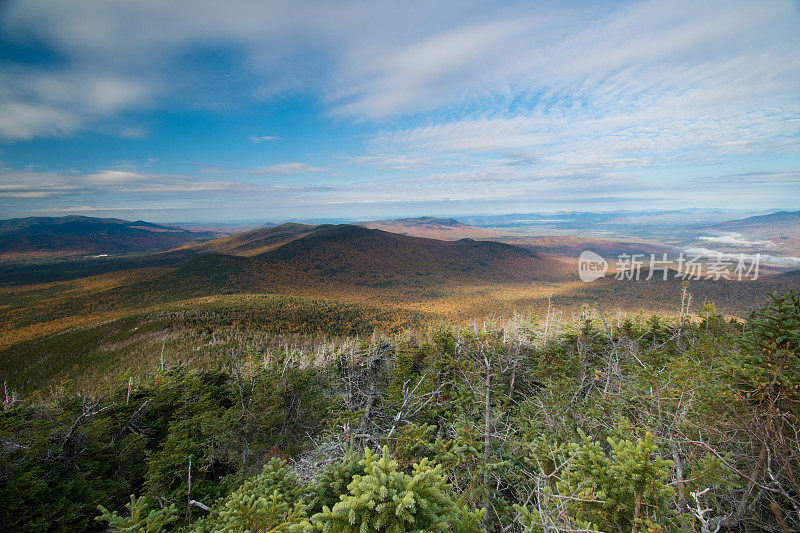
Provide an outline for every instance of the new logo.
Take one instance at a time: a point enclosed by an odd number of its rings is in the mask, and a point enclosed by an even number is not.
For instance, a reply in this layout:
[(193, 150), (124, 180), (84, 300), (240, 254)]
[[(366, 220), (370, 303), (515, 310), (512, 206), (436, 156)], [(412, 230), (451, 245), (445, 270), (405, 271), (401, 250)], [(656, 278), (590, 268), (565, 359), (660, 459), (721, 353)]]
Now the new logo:
[(592, 251), (586, 250), (581, 253), (579, 257), (578, 269), (580, 279), (585, 282), (591, 282), (604, 276), (608, 269), (608, 263), (603, 257)]

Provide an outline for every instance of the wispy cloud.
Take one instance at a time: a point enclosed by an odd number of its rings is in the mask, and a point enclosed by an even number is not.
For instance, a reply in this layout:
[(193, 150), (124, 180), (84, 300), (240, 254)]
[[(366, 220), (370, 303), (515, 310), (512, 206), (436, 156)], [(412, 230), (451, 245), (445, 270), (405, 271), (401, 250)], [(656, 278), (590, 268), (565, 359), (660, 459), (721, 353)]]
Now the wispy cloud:
[(169, 173), (149, 173), (136, 171), (114, 170), (105, 170), (88, 174), (63, 174), (48, 172), (22, 171), (11, 169), (0, 169), (0, 197), (21, 198), (45, 198), (61, 196), (84, 196), (97, 194), (117, 196), (132, 193), (186, 193), (216, 191), (236, 192), (258, 190), (263, 188), (250, 182), (222, 179), (206, 180), (183, 174)]
[[(796, 161), (800, 124), (800, 12), (791, 0), (637, 1), (605, 4), (544, 2), (499, 4), (477, 0), (409, 3), (234, 0), (200, 9), (190, 0), (113, 3), (52, 1), (10, 3), (0, 24), (4, 39), (23, 43), (35, 41), (53, 52), (54, 59), (37, 64), (6, 64), (0, 71), (0, 141), (13, 142), (73, 135), (91, 128), (134, 141), (152, 134), (144, 111), (172, 116), (197, 107), (221, 120), (229, 110), (263, 112), (260, 122), (232, 135), (230, 161), (202, 161), (197, 175), (150, 172), (103, 163), (74, 174), (4, 171), (0, 196), (29, 199), (98, 194), (182, 194), (196, 201), (203, 191), (220, 191), (218, 198), (296, 193), (296, 205), (432, 201), (556, 202), (629, 201), (658, 198), (699, 205), (709, 197), (743, 203), (751, 192), (769, 200), (796, 196), (800, 182)], [(276, 159), (232, 161), (244, 143), (265, 144), (277, 142), (285, 149)], [(771, 170), (740, 172), (735, 163), (744, 158), (775, 157)], [(332, 162), (302, 145), (302, 135), (335, 145)], [(292, 122), (304, 104), (316, 114), (310, 125)], [(279, 116), (298, 133), (247, 136), (251, 132), (285, 133), (274, 121)], [(298, 188), (287, 188), (282, 176), (298, 176)]]
[(308, 173), (324, 172), (328, 169), (321, 167), (317, 167), (301, 162), (287, 162), (261, 166), (250, 169), (244, 171), (245, 174), (258, 175), (266, 175), (283, 176)]
[(793, 185), (800, 189), (800, 169), (784, 169), (782, 170), (771, 170), (737, 173), (727, 173), (719, 175), (701, 177), (698, 181), (709, 183), (744, 184), (742, 183), (753, 184)]
[[(490, 101), (497, 110), (505, 110), (521, 99), (540, 100), (562, 106), (597, 108), (636, 101), (645, 106), (642, 95), (679, 96), (701, 116), (704, 106), (745, 100), (795, 99), (798, 86), (798, 9), (791, 1), (771, 0), (756, 3), (740, 0), (693, 3), (671, 0), (625, 3), (610, 9), (575, 5), (557, 10), (549, 3), (499, 7), (492, 3), (448, 1), (399, 7), (379, 2), (369, 6), (357, 1), (329, 3), (301, 2), (277, 4), (247, 0), (237, 0), (227, 5), (199, 10), (189, 2), (137, 2), (111, 7), (94, 3), (76, 5), (70, 2), (22, 3), (9, 10), (4, 27), (11, 37), (33, 34), (65, 51), (78, 63), (116, 71), (123, 69), (139, 71), (153, 88), (163, 88), (163, 65), (173, 63), (187, 47), (203, 46), (211, 40), (240, 47), (246, 55), (245, 67), (255, 78), (254, 94), (265, 94), (274, 85), (322, 94), (340, 115), (375, 118), (479, 102), (482, 111)], [(94, 79), (86, 96), (99, 95), (98, 108), (112, 111), (146, 96), (130, 80)], [(148, 32), (134, 31), (131, 20), (147, 21)]]
[[(152, 87), (129, 76), (108, 74), (91, 70), (65, 70), (47, 71), (29, 68), (7, 68), (0, 71), (0, 129), (0, 140), (25, 140), (43, 136), (62, 136), (72, 134), (88, 124), (123, 110), (133, 109), (146, 105), (152, 93)], [(122, 128), (118, 134), (125, 137), (140, 136), (145, 132), (140, 128)]]

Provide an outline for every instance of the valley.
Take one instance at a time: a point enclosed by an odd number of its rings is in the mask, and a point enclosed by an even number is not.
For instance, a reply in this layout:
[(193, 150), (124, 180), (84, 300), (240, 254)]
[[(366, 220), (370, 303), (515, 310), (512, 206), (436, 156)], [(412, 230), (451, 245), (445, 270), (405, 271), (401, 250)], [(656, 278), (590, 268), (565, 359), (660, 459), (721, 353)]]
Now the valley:
[[(587, 309), (602, 313), (606, 320), (657, 314), (669, 317), (679, 312), (683, 285), (680, 279), (629, 281), (610, 275), (588, 284), (578, 280), (576, 258), (584, 248), (596, 251), (610, 260), (620, 254), (677, 253), (677, 247), (626, 238), (617, 240), (566, 236), (512, 236), (492, 233), (497, 240), (473, 240), (484, 231), (453, 220), (427, 218), (364, 225), (283, 223), (183, 245), (155, 254), (140, 253), (94, 260), (59, 258), (59, 262), (5, 263), (1, 269), (0, 304), (2, 309), (0, 374), (14, 386), (24, 382), (24, 389), (48, 385), (59, 373), (38, 380), (18, 382), (19, 376), (38, 374), (45, 345), (41, 339), (120, 324), (150, 323), (150, 317), (178, 310), (192, 311), (202, 301), (204, 309), (235, 330), (239, 320), (228, 322), (231, 305), (242, 311), (252, 304), (257, 315), (264, 302), (290, 298), (369, 310), (368, 315), (381, 312), (398, 318), (373, 324), (373, 328), (395, 330), (405, 324), (431, 324), (442, 320), (464, 324), (487, 317), (511, 317), (522, 312), (542, 316), (556, 314), (564, 321), (574, 320)], [(762, 276), (757, 281), (698, 280), (688, 283), (695, 311), (710, 302), (726, 316), (743, 317), (759, 306), (768, 292), (782, 293), (800, 287), (799, 273), (785, 267), (764, 265)], [(262, 327), (270, 331), (306, 331), (309, 325), (299, 316), (284, 324), (267, 313)], [(790, 235), (798, 228), (780, 223), (772, 235)], [(66, 373), (89, 383), (82, 371)], [(365, 227), (370, 225), (396, 229), (399, 233)]]

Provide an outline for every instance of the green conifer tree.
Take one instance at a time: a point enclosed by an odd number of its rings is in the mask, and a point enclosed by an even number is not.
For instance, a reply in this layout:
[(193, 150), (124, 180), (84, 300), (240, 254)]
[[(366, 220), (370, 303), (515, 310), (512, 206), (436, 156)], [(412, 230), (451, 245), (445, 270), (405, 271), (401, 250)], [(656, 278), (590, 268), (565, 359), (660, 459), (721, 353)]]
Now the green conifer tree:
[(649, 433), (645, 433), (644, 437), (634, 441), (626, 439), (609, 437), (607, 441), (610, 448), (608, 455), (598, 441), (585, 436), (583, 444), (575, 446), (576, 458), (566, 474), (570, 488), (582, 501), (576, 503), (574, 509), (577, 517), (605, 530), (612, 527), (630, 531), (662, 531), (669, 517), (670, 502), (674, 496), (674, 489), (668, 485), (671, 461), (661, 459)]
[(362, 456), (358, 454), (348, 454), (344, 459), (329, 466), (320, 474), (314, 485), (314, 496), (309, 506), (309, 513), (314, 514), (321, 512), (325, 506), (332, 507), (340, 501), (340, 495), (347, 493), (347, 488), (355, 476), (363, 473)]
[(171, 525), (178, 520), (178, 512), (175, 504), (160, 509), (152, 507), (145, 496), (137, 498), (131, 494), (131, 502), (125, 505), (129, 512), (129, 516), (120, 516), (116, 511), (112, 512), (100, 504), (98, 508), (101, 514), (94, 519), (99, 522), (107, 522), (112, 530), (124, 533), (160, 533), (168, 530)]
[(286, 462), (273, 457), (263, 468), (262, 472), (248, 480), (227, 497), (219, 501), (211, 515), (195, 524), (193, 531), (197, 533), (209, 531), (223, 531), (233, 533), (298, 533), (310, 529), (304, 505), (301, 499), (306, 489), (291, 472)]
[(768, 409), (770, 415), (778, 410), (792, 413), (797, 416), (800, 406), (800, 358), (797, 351), (800, 346), (800, 295), (791, 292), (779, 298), (775, 293), (770, 293), (770, 301), (759, 311), (750, 316), (744, 341), (745, 355), (736, 372), (739, 376), (741, 386), (745, 391), (749, 400), (760, 407)]
[(399, 470), (397, 461), (390, 458), (388, 448), (384, 447), (380, 456), (367, 449), (362, 463), (364, 467), (363, 475), (356, 475), (348, 487), (348, 494), (341, 496), (340, 501), (331, 508), (326, 507), (312, 519), (317, 529), (326, 533), (364, 533), (453, 532), (466, 533), (479, 531), (483, 510), (471, 510), (455, 502), (450, 493), (450, 487), (441, 471), (441, 466), (431, 466), (426, 458), (415, 464), (411, 476)]

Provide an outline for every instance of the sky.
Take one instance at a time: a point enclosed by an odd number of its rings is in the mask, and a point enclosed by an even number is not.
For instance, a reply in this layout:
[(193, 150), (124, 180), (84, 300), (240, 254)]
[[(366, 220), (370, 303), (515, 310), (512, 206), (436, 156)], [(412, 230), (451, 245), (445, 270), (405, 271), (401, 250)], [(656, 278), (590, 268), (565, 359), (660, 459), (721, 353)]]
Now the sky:
[(433, 215), (700, 208), (761, 210), (797, 209), (800, 204), (800, 2), (793, 0), (510, 2), (459, 0), (384, 2), (380, 1), (230, 0), (215, 2), (146, 0), (10, 1), (0, 3), (0, 218), (76, 214), (162, 221), (223, 221), (328, 218), (367, 219)]

